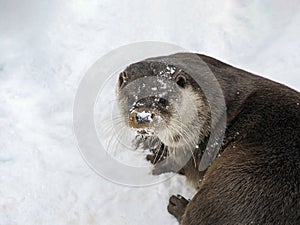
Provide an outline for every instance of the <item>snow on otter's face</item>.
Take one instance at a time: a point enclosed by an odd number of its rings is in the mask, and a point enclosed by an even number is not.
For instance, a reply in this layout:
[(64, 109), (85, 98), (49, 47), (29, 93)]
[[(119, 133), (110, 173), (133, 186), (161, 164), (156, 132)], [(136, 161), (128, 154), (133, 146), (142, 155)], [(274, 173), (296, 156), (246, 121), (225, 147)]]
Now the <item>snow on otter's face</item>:
[(141, 121), (152, 122), (153, 118), (152, 120), (152, 114), (148, 112), (143, 111), (138, 113), (137, 114), (137, 119)]
[(157, 71), (156, 75), (148, 76), (136, 76), (126, 71), (120, 74), (120, 77), (118, 89), (118, 97), (120, 109), (122, 116), (125, 121), (126, 125), (135, 130), (137, 134), (148, 135), (153, 135), (158, 137), (165, 143), (171, 145), (171, 144), (180, 140), (180, 136), (185, 135), (189, 132), (184, 128), (186, 124), (197, 123), (197, 106), (195, 106), (196, 98), (194, 93), (192, 87), (187, 85), (187, 78), (178, 70), (174, 67), (168, 66), (163, 70)]

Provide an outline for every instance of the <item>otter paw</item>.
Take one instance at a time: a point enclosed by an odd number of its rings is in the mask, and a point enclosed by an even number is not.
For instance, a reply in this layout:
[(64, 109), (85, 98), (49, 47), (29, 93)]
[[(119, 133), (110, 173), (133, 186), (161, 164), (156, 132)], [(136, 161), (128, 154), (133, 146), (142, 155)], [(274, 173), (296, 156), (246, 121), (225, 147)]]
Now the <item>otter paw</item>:
[(156, 151), (158, 150), (154, 151), (150, 151), (153, 153), (151, 154), (146, 155), (146, 160), (150, 161), (153, 164), (157, 164), (157, 163), (162, 161), (166, 159), (167, 157), (167, 155), (160, 151)]
[(157, 155), (153, 154), (149, 154), (147, 155), (146, 156), (146, 160), (152, 162), (150, 163), (155, 164), (159, 162), (160, 161), (160, 157)]
[(150, 161), (151, 163), (155, 165), (156, 164), (166, 159), (168, 155), (167, 147), (164, 145), (160, 145), (162, 146), (158, 146), (160, 147), (156, 149), (150, 149), (150, 152), (153, 154), (149, 154), (146, 156), (146, 160)]
[(189, 201), (180, 195), (174, 196), (176, 195), (172, 195), (169, 200), (169, 203), (167, 208), (169, 213), (176, 217), (176, 219), (180, 222), (183, 215), (185, 211), (187, 204), (188, 206)]

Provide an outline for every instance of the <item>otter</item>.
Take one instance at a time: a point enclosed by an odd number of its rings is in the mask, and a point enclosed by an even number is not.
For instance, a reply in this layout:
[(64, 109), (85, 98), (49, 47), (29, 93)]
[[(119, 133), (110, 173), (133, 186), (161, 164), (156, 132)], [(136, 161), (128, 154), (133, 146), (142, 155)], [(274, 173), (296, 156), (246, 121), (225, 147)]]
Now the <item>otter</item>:
[[(198, 190), (196, 194), (190, 201), (179, 195), (171, 195), (167, 209), (175, 217), (181, 225), (234, 224), (300, 224), (300, 93), (286, 86), (237, 68), (205, 55), (193, 53), (178, 53), (173, 55), (150, 58), (130, 65), (118, 76), (117, 95), (120, 111), (126, 125), (135, 131), (138, 137), (137, 146), (151, 150), (152, 154), (146, 156), (154, 165), (152, 173), (156, 175), (168, 172), (176, 172), (186, 176), (188, 181)], [(209, 153), (210, 157), (206, 166), (200, 166), (207, 152), (210, 136), (215, 133), (216, 146)], [(218, 86), (212, 86), (207, 78), (210, 72)], [(219, 104), (223, 97), (225, 105)], [(226, 121), (222, 127), (222, 120)]]

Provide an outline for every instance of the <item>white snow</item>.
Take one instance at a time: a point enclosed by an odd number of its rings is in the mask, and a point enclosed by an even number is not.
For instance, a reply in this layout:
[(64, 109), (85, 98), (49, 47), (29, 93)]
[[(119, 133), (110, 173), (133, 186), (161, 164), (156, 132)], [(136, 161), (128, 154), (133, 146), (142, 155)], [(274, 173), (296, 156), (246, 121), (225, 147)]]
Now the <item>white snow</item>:
[(137, 117), (143, 120), (145, 120), (150, 122), (154, 119), (152, 119), (152, 114), (149, 112), (142, 111), (142, 112), (137, 113)]
[(221, 1), (192, 0), (183, 2), (179, 0), (169, 1), (142, 1), (138, 0), (124, 1), (94, 0), (88, 1), (78, 0), (62, 1), (54, 0), (44, 1), (34, 0), (22, 1), (12, 0), (8, 1), (0, 0), (0, 204), (0, 225), (29, 224), (50, 225), (71, 224), (132, 225), (177, 224), (175, 219), (166, 211), (169, 195), (178, 193), (189, 198), (193, 197), (194, 191), (185, 184), (185, 178), (178, 176), (159, 184), (148, 187), (133, 188), (115, 184), (99, 176), (88, 167), (78, 151), (72, 129), (72, 107), (78, 85), (88, 68), (100, 57), (115, 48), (133, 42), (150, 40), (168, 42), (181, 46), (189, 51), (207, 54), (252, 72), (262, 75), (300, 90), (300, 41), (300, 6), (296, 0), (283, 1), (275, 0), (267, 0), (241, 1), (237, 0)]

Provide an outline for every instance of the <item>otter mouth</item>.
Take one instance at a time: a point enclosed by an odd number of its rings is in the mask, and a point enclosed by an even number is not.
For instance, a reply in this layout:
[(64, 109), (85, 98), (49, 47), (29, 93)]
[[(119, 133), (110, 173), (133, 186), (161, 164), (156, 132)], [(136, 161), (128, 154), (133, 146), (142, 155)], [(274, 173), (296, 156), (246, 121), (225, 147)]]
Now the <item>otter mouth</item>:
[(154, 136), (154, 131), (153, 129), (145, 128), (143, 129), (137, 129), (135, 133), (137, 134), (135, 135), (148, 136)]

